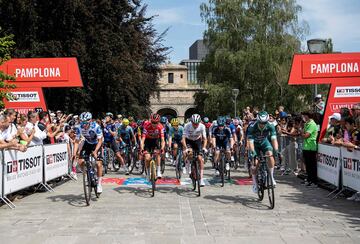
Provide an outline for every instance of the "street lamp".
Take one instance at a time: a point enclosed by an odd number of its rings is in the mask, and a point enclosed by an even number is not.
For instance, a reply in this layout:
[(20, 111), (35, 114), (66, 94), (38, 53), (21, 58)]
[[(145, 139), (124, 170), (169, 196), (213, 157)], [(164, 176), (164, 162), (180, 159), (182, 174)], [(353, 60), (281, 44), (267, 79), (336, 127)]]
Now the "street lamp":
[(234, 96), (235, 114), (234, 112), (235, 115), (235, 119), (237, 116), (236, 105), (237, 97), (239, 93), (239, 89), (232, 89), (232, 95)]
[[(325, 39), (310, 39), (312, 40), (308, 40), (307, 43), (308, 49), (310, 54), (321, 54), (326, 52), (326, 50), (327, 40)], [(314, 91), (314, 97), (316, 96), (318, 92), (317, 88), (317, 84), (315, 84)]]

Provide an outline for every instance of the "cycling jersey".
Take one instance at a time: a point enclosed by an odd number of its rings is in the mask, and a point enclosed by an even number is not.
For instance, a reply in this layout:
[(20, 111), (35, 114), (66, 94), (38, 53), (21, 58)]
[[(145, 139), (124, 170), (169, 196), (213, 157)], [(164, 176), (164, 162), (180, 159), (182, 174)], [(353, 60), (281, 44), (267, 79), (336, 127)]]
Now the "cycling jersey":
[(209, 136), (209, 132), (212, 125), (212, 123), (210, 122), (206, 122), (208, 123), (202, 123), (205, 125), (206, 131), (206, 135)]
[(163, 139), (164, 137), (164, 130), (163, 126), (159, 123), (154, 127), (150, 121), (148, 121), (144, 123), (143, 130), (142, 138), (151, 139)]
[(252, 125), (249, 125), (248, 130), (248, 139), (256, 144), (257, 143), (262, 143), (265, 139), (269, 138), (268, 137), (272, 139), (276, 139), (277, 134), (276, 133), (275, 127), (268, 122), (266, 123), (265, 127), (261, 130), (259, 127), (258, 122), (256, 122)]
[(90, 122), (90, 125), (88, 129), (83, 128), (86, 126), (82, 125), (79, 125), (75, 127), (76, 139), (79, 140), (82, 135), (84, 137), (86, 142), (90, 144), (97, 144), (99, 139), (103, 138), (103, 134), (100, 126), (95, 122)]
[(243, 129), (239, 124), (236, 128), (236, 132), (237, 140), (239, 141), (241, 137), (243, 134)]
[(169, 123), (166, 123), (164, 126), (162, 123), (162, 125), (164, 128), (164, 138), (167, 139), (169, 135), (171, 127)]
[(106, 143), (114, 141), (115, 138), (114, 137), (111, 133), (112, 132), (116, 132), (115, 124), (113, 123), (109, 123), (104, 125), (106, 126), (103, 128), (104, 142)]
[(173, 141), (173, 142), (180, 143), (182, 139), (183, 133), (184, 128), (182, 126), (178, 126), (178, 128), (176, 129), (173, 127), (171, 127), (169, 133), (169, 137), (171, 137)]
[(229, 124), (225, 126), (230, 129), (231, 133), (232, 134), (236, 133), (236, 128), (234, 124), (232, 123)]
[(216, 140), (216, 142), (228, 142), (232, 137), (232, 136), (231, 132), (229, 128), (225, 127), (222, 129), (221, 129), (218, 127), (214, 129), (212, 136), (212, 138), (215, 138)]
[(123, 125), (118, 128), (118, 137), (122, 137), (121, 138), (126, 144), (130, 144), (131, 137), (132, 139), (134, 136), (133, 130), (129, 125), (125, 127), (124, 125)]
[(185, 138), (190, 140), (195, 141), (201, 139), (201, 137), (206, 138), (206, 130), (205, 125), (200, 123), (198, 126), (199, 127), (194, 128), (194, 127), (192, 124), (192, 122), (190, 122), (186, 124), (184, 128), (184, 134)]

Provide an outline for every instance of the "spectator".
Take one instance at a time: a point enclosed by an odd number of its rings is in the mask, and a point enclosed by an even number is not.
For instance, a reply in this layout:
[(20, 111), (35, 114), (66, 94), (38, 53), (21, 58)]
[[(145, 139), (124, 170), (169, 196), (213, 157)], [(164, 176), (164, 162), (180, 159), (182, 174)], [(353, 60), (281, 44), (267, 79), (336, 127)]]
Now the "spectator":
[(356, 121), (356, 119), (360, 117), (360, 103), (355, 105), (354, 105), (351, 110), (352, 111), (352, 115), (355, 121)]
[(20, 122), (17, 127), (19, 136), (20, 136), (21, 141), (19, 142), (25, 145), (29, 145), (32, 140), (35, 133), (35, 128), (34, 128), (30, 131), (26, 131), (26, 125), (28, 121), (28, 117), (22, 114), (20, 116), (19, 122)]
[[(286, 116), (288, 115), (284, 116), (284, 114), (286, 112), (280, 112), (280, 120), (278, 125), (277, 128), (278, 133), (281, 135), (286, 134), (284, 133), (287, 129), (287, 118)], [(283, 116), (281, 116), (282, 114)]]
[(356, 144), (356, 138), (358, 137), (359, 131), (358, 129), (355, 129), (355, 122), (353, 118), (349, 117), (345, 119), (345, 124), (344, 139), (343, 146), (347, 147), (350, 150), (357, 149), (358, 147)]
[(29, 115), (27, 125), (26, 123), (25, 130), (27, 133), (33, 130), (35, 130), (33, 137), (30, 143), (29, 142), (29, 146), (42, 145), (43, 145), (43, 141), (47, 136), (47, 134), (43, 125), (40, 124), (41, 130), (39, 127), (39, 121), (38, 114), (35, 112), (31, 112)]
[(340, 108), (340, 112), (342, 119), (343, 117), (345, 121), (345, 118), (352, 117), (352, 116), (350, 112), (349, 108), (345, 107), (341, 107), (343, 108)]
[(306, 186), (317, 186), (317, 157), (316, 159), (317, 153), (317, 141), (318, 129), (316, 124), (312, 118), (313, 113), (309, 112), (302, 112), (302, 116), (305, 123), (303, 132), (299, 134), (304, 138), (303, 149), (303, 156), (308, 176), (307, 177), (307, 181)]
[(9, 132), (13, 138), (15, 138), (17, 134), (17, 129), (15, 124), (16, 116), (16, 111), (13, 109), (6, 109), (4, 112), (4, 114), (7, 118), (10, 124), (9, 125)]
[(321, 94), (319, 94), (315, 96), (313, 107), (314, 113), (320, 113), (318, 114), (323, 115), (324, 113), (325, 107), (325, 103), (322, 99), (322, 98)]
[(60, 110), (57, 110), (56, 115), (56, 116), (57, 121), (61, 121), (60, 120), (63, 116), (64, 113)]
[(278, 123), (274, 116), (271, 114), (269, 114), (269, 123), (272, 124), (276, 129), (278, 124)]
[(17, 131), (14, 135), (12, 128), (12, 124), (9, 119), (6, 115), (1, 114), (0, 117), (0, 149), (12, 149), (19, 150), (23, 152), (25, 152), (27, 148), (23, 145), (19, 144), (16, 138)]
[(341, 117), (340, 113), (335, 113), (329, 117), (329, 123), (330, 125), (326, 131), (324, 138), (322, 140), (323, 143), (332, 143), (334, 142), (335, 130), (338, 131), (340, 128), (340, 123)]

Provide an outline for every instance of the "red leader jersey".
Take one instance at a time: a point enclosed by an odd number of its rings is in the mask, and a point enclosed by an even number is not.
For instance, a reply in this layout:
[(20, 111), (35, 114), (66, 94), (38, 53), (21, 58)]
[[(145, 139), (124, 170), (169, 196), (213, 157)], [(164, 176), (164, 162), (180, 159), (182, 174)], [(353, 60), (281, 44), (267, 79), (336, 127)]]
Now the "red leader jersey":
[(161, 123), (158, 123), (156, 127), (153, 127), (153, 126), (150, 121), (146, 121), (143, 126), (143, 129), (142, 138), (151, 139), (163, 139), (164, 137), (164, 129)]

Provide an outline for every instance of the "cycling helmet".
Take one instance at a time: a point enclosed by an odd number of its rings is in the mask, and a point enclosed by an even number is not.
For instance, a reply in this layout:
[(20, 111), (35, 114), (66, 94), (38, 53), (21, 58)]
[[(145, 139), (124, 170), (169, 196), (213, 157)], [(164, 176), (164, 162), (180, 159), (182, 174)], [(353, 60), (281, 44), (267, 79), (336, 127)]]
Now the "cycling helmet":
[(191, 118), (192, 123), (197, 124), (199, 124), (201, 121), (201, 116), (198, 114), (193, 114)]
[(83, 121), (88, 121), (92, 119), (92, 114), (89, 112), (83, 112), (80, 116), (80, 120)]
[(264, 123), (268, 122), (269, 118), (269, 114), (265, 111), (262, 111), (258, 113), (256, 118), (258, 122), (259, 121), (260, 123)]
[(143, 121), (139, 119), (138, 121), (137, 119), (137, 125), (140, 126), (142, 125)]
[(208, 123), (209, 122), (209, 118), (208, 117), (204, 117), (203, 120), (204, 123)]
[(238, 119), (234, 119), (233, 122), (234, 125), (237, 126), (239, 125), (239, 120)]
[(122, 124), (126, 126), (128, 126), (130, 122), (127, 118), (125, 118), (122, 120)]
[(150, 119), (152, 123), (156, 123), (160, 122), (160, 115), (156, 113), (155, 113), (151, 115)]
[(220, 126), (224, 126), (226, 121), (225, 118), (221, 117), (220, 116), (217, 120), (217, 125)]
[(173, 118), (171, 121), (171, 125), (174, 126), (178, 126), (179, 125), (179, 121), (178, 118)]
[(111, 112), (107, 112), (106, 115), (106, 116), (110, 116), (108, 117), (113, 118), (113, 114)]
[(160, 120), (160, 121), (162, 124), (166, 124), (168, 121), (167, 117), (163, 116), (162, 116)]
[(225, 123), (226, 121), (226, 124), (231, 124), (232, 120), (230, 116), (226, 116), (225, 121), (226, 119)]

